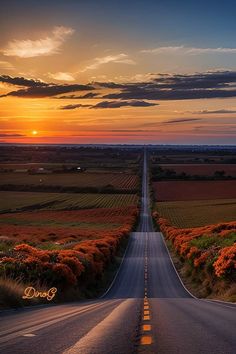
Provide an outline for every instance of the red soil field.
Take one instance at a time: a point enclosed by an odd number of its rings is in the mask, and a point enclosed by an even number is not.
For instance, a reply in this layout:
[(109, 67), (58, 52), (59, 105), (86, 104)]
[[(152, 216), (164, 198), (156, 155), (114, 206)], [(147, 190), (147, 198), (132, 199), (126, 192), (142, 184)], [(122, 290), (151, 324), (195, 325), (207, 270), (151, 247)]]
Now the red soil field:
[(232, 181), (167, 181), (153, 182), (153, 187), (155, 194), (155, 199), (158, 201), (173, 201), (196, 200), (215, 199), (219, 199), (236, 198), (236, 181), (234, 180)]
[(160, 166), (164, 169), (171, 169), (176, 171), (176, 173), (180, 173), (185, 172), (186, 174), (193, 175), (200, 175), (209, 176), (213, 175), (215, 171), (225, 171), (225, 175), (229, 175), (235, 177), (236, 175), (236, 164), (163, 164)]

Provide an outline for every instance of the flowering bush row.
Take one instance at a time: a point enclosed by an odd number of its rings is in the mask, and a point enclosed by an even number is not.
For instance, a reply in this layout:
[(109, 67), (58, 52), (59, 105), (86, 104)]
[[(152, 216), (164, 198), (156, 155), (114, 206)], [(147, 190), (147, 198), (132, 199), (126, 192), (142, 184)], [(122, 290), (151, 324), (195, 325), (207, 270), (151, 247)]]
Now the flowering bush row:
[[(68, 249), (50, 250), (43, 250), (29, 245), (25, 243), (16, 245), (13, 249), (0, 256), (0, 276), (15, 278), (21, 277), (23, 282), (33, 284), (38, 283), (44, 285), (55, 286), (61, 289), (67, 289), (74, 286), (84, 287), (88, 284), (101, 277), (105, 268), (116, 253), (122, 241), (126, 239), (131, 231), (136, 221), (138, 214), (137, 208), (132, 208), (125, 219), (126, 223), (115, 229), (103, 230), (103, 232), (96, 235), (97, 237), (79, 242), (68, 243), (63, 246)], [(58, 232), (54, 230), (55, 234)]]
[(114, 232), (118, 231), (125, 225), (132, 225), (137, 216), (138, 212), (137, 207), (132, 206), (121, 208), (105, 208), (65, 211), (48, 211), (26, 212), (22, 212), (0, 215), (0, 237), (6, 236), (14, 242), (30, 243), (34, 245), (44, 242), (55, 242), (62, 244), (73, 242), (79, 242), (85, 240), (102, 238), (104, 234), (113, 237)]
[(220, 223), (216, 225), (210, 225), (202, 227), (181, 229), (171, 225), (168, 220), (159, 217), (157, 213), (153, 213), (155, 218), (159, 224), (161, 230), (167, 239), (171, 241), (177, 253), (185, 260), (187, 260), (192, 263), (193, 267), (199, 269), (204, 268), (211, 272), (216, 277), (227, 277), (229, 278), (235, 276), (236, 264), (236, 221), (224, 223)]

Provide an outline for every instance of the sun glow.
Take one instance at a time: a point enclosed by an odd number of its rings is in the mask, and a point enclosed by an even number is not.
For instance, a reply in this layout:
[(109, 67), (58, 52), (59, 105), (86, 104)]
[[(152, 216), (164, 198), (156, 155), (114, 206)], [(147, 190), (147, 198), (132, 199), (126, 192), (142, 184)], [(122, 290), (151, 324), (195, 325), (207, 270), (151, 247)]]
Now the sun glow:
[(32, 135), (36, 136), (38, 133), (38, 131), (37, 130), (33, 130), (32, 133)]

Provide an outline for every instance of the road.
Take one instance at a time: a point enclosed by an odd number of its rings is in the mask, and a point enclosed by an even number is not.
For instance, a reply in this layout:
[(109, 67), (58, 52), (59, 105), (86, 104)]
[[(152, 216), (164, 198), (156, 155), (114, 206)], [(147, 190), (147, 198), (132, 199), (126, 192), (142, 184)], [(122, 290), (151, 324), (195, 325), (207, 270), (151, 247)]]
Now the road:
[(236, 326), (236, 308), (234, 304), (195, 299), (185, 288), (176, 272), (168, 253), (162, 234), (154, 231), (149, 205), (148, 180), (147, 158), (145, 153), (143, 168), (141, 220), (137, 231), (131, 234), (129, 244), (122, 264), (117, 275), (108, 291), (100, 299), (60, 305), (51, 305), (15, 311), (1, 313), (0, 330), (0, 353), (5, 354), (121, 354), (139, 353), (172, 354), (232, 354), (236, 352), (235, 330)]

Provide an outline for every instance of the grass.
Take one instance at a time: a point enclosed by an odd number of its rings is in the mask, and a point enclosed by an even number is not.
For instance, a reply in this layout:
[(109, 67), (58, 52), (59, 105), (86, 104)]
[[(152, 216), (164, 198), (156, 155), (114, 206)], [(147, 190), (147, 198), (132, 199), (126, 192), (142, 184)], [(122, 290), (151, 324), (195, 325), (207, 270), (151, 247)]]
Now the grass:
[(217, 235), (212, 235), (210, 238), (209, 235), (203, 235), (191, 241), (191, 245), (194, 246), (198, 247), (199, 249), (203, 250), (207, 249), (212, 246), (215, 245), (221, 248), (226, 247), (233, 245), (236, 241), (236, 233), (233, 232), (233, 233), (227, 236), (227, 238), (224, 238)]
[(172, 202), (160, 202), (156, 203), (156, 209), (161, 217), (169, 220), (172, 225), (181, 228), (187, 228), (203, 226), (211, 224), (216, 224), (222, 222), (227, 222), (235, 220), (236, 210), (236, 199), (216, 199), (214, 200), (176, 201)]
[(22, 297), (25, 287), (22, 283), (20, 279), (14, 280), (10, 278), (7, 278), (3, 277), (5, 278), (0, 278), (0, 309), (3, 308), (16, 308), (24, 306), (25, 303)]

